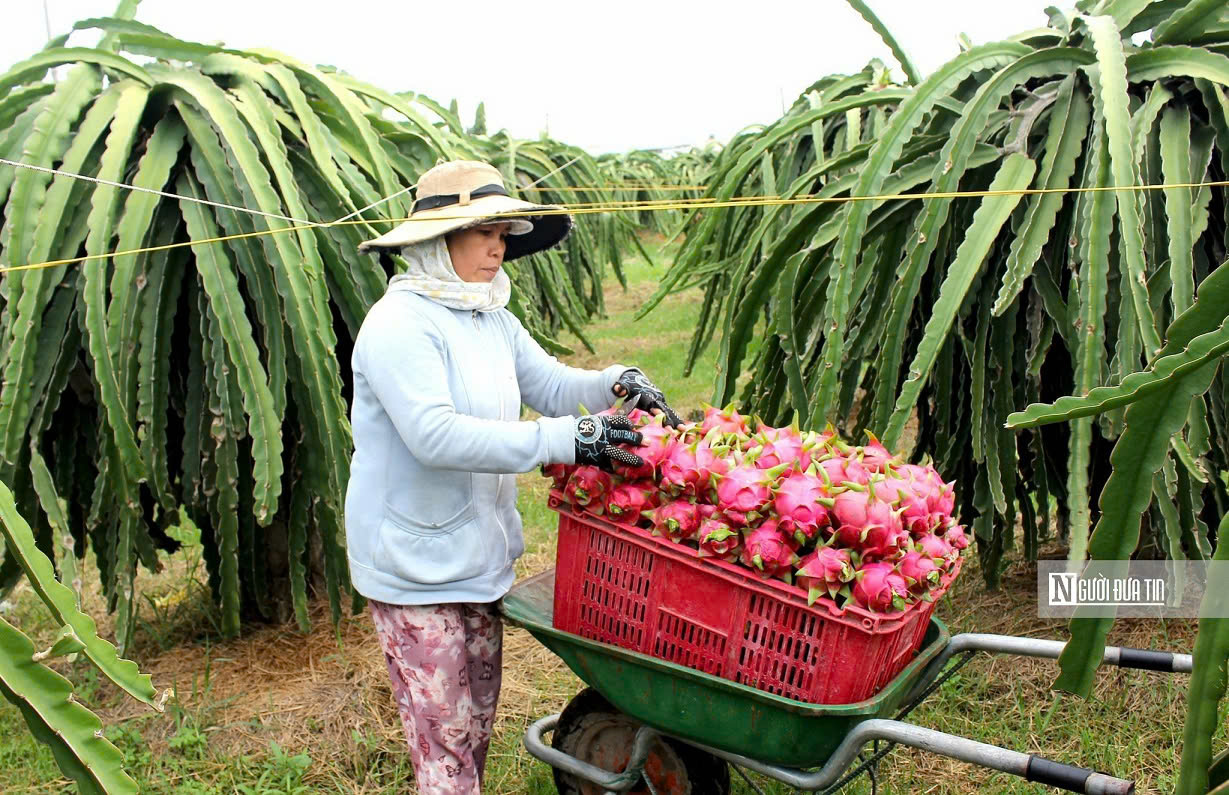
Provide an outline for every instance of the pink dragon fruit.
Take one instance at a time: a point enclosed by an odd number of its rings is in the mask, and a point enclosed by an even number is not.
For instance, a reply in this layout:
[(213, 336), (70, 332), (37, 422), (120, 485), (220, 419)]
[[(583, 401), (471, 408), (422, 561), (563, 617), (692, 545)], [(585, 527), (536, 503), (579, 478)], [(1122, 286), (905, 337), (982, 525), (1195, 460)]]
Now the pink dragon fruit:
[(794, 584), (808, 591), (808, 605), (813, 604), (815, 600), (824, 595), (835, 597), (845, 585), (853, 579), (854, 573), (848, 550), (825, 546), (821, 546), (801, 559), (794, 575)]
[(833, 454), (816, 462), (820, 477), (829, 485), (833, 487), (841, 487), (848, 483), (859, 485), (866, 485), (870, 479), (870, 474), (855, 455)]
[(921, 594), (938, 585), (941, 577), (941, 570), (931, 558), (918, 551), (911, 551), (902, 556), (897, 563), (897, 568), (906, 581), (911, 591), (916, 594)]
[(715, 514), (701, 521), (697, 535), (699, 545), (698, 554), (702, 557), (709, 556), (721, 558), (732, 562), (737, 560), (741, 545), (741, 537), (739, 531), (735, 529), (719, 515)]
[(655, 416), (637, 429), (643, 436), (641, 446), (633, 447), (624, 444), (623, 448), (642, 458), (644, 465), (637, 467), (630, 467), (616, 462), (612, 465), (616, 473), (628, 480), (650, 479), (655, 476), (658, 468), (669, 453), (674, 443), (674, 434), (672, 429), (664, 425), (664, 416)]
[(564, 488), (564, 493), (569, 502), (582, 507), (587, 507), (599, 514), (604, 507), (604, 495), (610, 491), (613, 485), (612, 475), (594, 466), (580, 466), (575, 469)]
[(899, 476), (912, 481), (916, 492), (925, 498), (929, 509), (932, 529), (945, 526), (951, 520), (955, 501), (954, 482), (944, 482), (941, 476), (932, 465), (918, 465), (906, 464), (895, 468)]
[(967, 548), (969, 544), (969, 539), (962, 526), (958, 525), (953, 525), (946, 530), (943, 536), (946, 541), (957, 551)]
[(696, 453), (698, 444), (686, 445), (676, 442), (668, 451), (662, 460), (659, 467), (661, 487), (673, 495), (696, 495), (702, 490), (701, 481), (705, 474), (698, 463)]
[(564, 489), (575, 467), (571, 465), (561, 464), (551, 464), (542, 466), (541, 470), (543, 475), (552, 479), (553, 483), (553, 488), (560, 490)]
[(745, 418), (736, 411), (731, 403), (723, 409), (705, 405), (704, 412), (704, 418), (700, 425), (700, 434), (705, 435), (715, 428), (723, 434), (740, 434), (745, 435), (751, 433)]
[(763, 470), (745, 462), (735, 465), (726, 475), (717, 478), (716, 491), (718, 508), (737, 524), (744, 525), (759, 518), (773, 498), (772, 489), (784, 469), (784, 465), (775, 468)]
[(914, 537), (930, 532), (934, 526), (929, 504), (925, 493), (930, 486), (895, 476), (880, 477), (872, 477), (871, 485), (877, 498), (899, 508), (902, 523)]
[(625, 482), (614, 486), (608, 493), (606, 501), (606, 514), (612, 518), (634, 524), (640, 519), (643, 512), (657, 506), (659, 493), (653, 482)]
[(685, 500), (676, 500), (661, 505), (650, 512), (642, 514), (652, 521), (654, 535), (662, 535), (677, 543), (681, 541), (694, 538), (701, 522), (701, 513), (698, 506)]
[(899, 516), (888, 503), (875, 499), (871, 492), (849, 489), (833, 498), (830, 512), (834, 518), (837, 539), (841, 544), (857, 551), (865, 557), (887, 558), (908, 541), (908, 535), (903, 529)]
[(863, 563), (855, 573), (855, 583), (852, 590), (852, 598), (855, 603), (874, 612), (886, 612), (905, 610), (909, 593), (907, 582), (894, 568), (891, 564), (883, 562)]
[(942, 537), (932, 533), (923, 535), (915, 539), (915, 549), (933, 560), (937, 565), (946, 570), (955, 559), (958, 554), (949, 542)]
[(743, 547), (739, 560), (747, 567), (754, 568), (762, 578), (780, 577), (789, 583), (791, 567), (797, 560), (796, 550), (798, 546), (781, 529), (777, 520), (770, 518), (758, 527), (744, 531)]
[(886, 473), (889, 466), (898, 463), (898, 459), (892, 455), (882, 443), (872, 434), (866, 432), (871, 441), (861, 448), (862, 454), (862, 463), (865, 468), (873, 472)]
[(696, 464), (699, 471), (699, 477), (697, 483), (697, 491), (715, 501), (715, 495), (710, 494), (715, 488), (715, 484), (718, 479), (728, 473), (730, 468), (729, 447), (717, 443), (720, 434), (711, 431), (707, 436), (696, 444), (694, 452)]
[(863, 560), (884, 560), (895, 557), (901, 549), (907, 549), (910, 539), (909, 533), (898, 524), (894, 526), (886, 524), (872, 524), (865, 529), (860, 544), (855, 547)]
[(795, 467), (800, 471), (806, 470), (811, 464), (811, 453), (804, 448), (804, 438), (793, 428), (778, 429), (775, 438), (770, 438), (761, 431), (751, 438), (758, 445), (751, 450), (756, 452), (755, 465), (762, 469), (769, 469), (784, 464)]
[(805, 473), (793, 473), (783, 480), (774, 492), (773, 507), (781, 521), (782, 528), (793, 535), (799, 544), (806, 544), (816, 536), (820, 527), (828, 525), (829, 519), (827, 508), (819, 501), (828, 495), (813, 468)]

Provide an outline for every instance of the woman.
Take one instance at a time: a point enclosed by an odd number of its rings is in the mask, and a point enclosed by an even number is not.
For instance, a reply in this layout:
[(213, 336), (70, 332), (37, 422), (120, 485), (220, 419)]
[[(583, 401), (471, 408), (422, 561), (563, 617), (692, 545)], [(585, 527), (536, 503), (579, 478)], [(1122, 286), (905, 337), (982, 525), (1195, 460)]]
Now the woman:
[[(619, 397), (637, 398), (641, 407), (665, 411), (668, 423), (679, 424), (661, 392), (638, 370), (617, 364), (595, 372), (565, 366), (544, 352), (506, 307), (511, 287), (501, 263), (554, 246), (569, 233), (570, 216), (508, 197), (496, 168), (474, 161), (443, 162), (422, 175), (410, 220), (361, 248), (398, 250), (409, 265), (365, 317), (353, 351), (354, 393), (352, 419), (355, 447), (345, 511), (349, 563), (354, 587), (369, 599), (413, 761), (420, 793), (479, 793), (500, 683), (502, 626), (495, 604), (514, 582), (513, 562), (524, 550), (513, 474), (553, 463), (611, 465), (612, 459), (638, 466), (639, 458), (615, 444), (640, 445), (640, 436), (622, 416), (572, 416), (579, 404), (604, 410)], [(535, 421), (519, 421), (522, 402), (544, 415)]]

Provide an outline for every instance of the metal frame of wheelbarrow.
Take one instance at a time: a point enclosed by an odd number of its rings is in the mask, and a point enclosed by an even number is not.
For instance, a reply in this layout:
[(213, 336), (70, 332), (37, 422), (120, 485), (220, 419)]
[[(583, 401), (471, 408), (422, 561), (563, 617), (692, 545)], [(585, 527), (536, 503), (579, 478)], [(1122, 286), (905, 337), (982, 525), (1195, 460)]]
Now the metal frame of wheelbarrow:
[[(644, 726), (639, 727), (633, 741), (629, 761), (621, 772), (608, 771), (551, 747), (542, 736), (559, 725), (559, 713), (537, 720), (528, 728), (523, 741), (530, 754), (558, 769), (587, 780), (611, 793), (627, 792), (639, 782), (652, 745), (661, 736), (696, 747), (734, 765), (737, 772), (742, 767), (803, 791), (834, 791), (874, 765), (896, 745), (909, 746), (1065, 790), (1093, 795), (1118, 795), (1134, 792), (1134, 783), (1091, 770), (910, 724), (899, 720), (979, 651), (1056, 659), (1066, 644), (1061, 641), (979, 633), (956, 634), (927, 666), (909, 692), (908, 703), (894, 719), (869, 718), (856, 724), (818, 770), (807, 770), (767, 763)], [(1163, 672), (1190, 673), (1192, 665), (1191, 655), (1107, 646), (1101, 664)], [(884, 740), (889, 744), (844, 776), (864, 745)], [(959, 654), (958, 663), (945, 671), (947, 664)]]

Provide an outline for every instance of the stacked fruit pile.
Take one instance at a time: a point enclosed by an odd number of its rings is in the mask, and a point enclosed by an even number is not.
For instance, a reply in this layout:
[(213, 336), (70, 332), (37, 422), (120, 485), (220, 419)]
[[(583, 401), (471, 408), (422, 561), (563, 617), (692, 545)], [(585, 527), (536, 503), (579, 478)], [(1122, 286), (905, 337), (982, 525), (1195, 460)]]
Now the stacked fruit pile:
[(874, 438), (865, 446), (849, 446), (832, 432), (802, 432), (793, 427), (775, 428), (760, 424), (754, 431), (745, 418), (732, 409), (706, 408), (703, 421), (671, 429), (660, 418), (634, 409), (628, 416), (643, 435), (644, 445), (632, 450), (646, 462), (636, 469), (616, 464), (613, 474), (592, 466), (554, 465), (543, 470), (572, 505), (617, 523), (639, 526), (674, 542), (693, 546), (700, 554), (740, 564), (761, 578), (776, 578), (805, 590), (809, 604), (826, 597), (841, 606), (850, 602), (876, 612), (897, 612), (920, 600), (928, 600), (969, 542), (964, 530), (952, 516), (955, 493), (932, 466), (903, 463)]

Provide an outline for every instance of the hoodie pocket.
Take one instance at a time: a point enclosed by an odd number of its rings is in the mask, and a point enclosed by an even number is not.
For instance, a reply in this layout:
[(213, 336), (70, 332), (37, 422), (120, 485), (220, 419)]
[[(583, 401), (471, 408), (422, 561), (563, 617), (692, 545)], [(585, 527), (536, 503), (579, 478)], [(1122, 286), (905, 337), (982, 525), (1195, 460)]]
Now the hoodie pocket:
[(480, 526), (471, 507), (459, 514), (456, 521), (427, 534), (412, 526), (407, 526), (389, 515), (380, 524), (377, 550), (379, 566), (408, 582), (433, 585), (469, 579), (484, 573), (491, 568), (490, 554), (493, 545), (484, 541)]
[(413, 488), (389, 488), (384, 501), (384, 514), (408, 531), (426, 535), (447, 534), (464, 522), (474, 519), (475, 513), (473, 474), (466, 472), (425, 468), (413, 474)]

